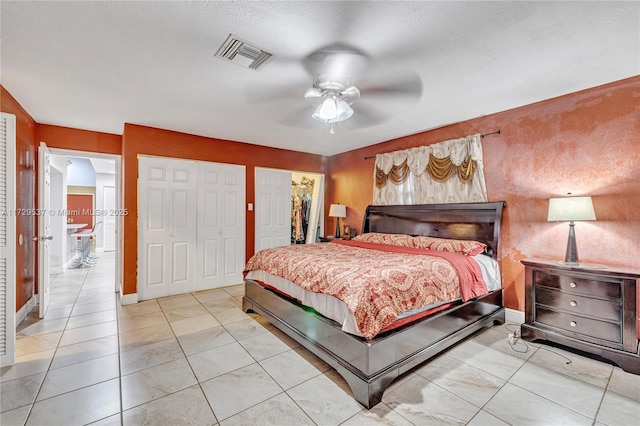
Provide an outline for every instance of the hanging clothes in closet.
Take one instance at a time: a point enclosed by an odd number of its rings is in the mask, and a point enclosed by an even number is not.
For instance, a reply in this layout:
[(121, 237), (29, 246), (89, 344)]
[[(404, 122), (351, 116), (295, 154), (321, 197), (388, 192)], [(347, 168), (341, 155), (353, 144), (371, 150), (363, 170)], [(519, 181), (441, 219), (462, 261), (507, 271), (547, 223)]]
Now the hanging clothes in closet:
[(292, 244), (305, 244), (305, 237), (308, 230), (308, 225), (312, 200), (312, 196), (314, 180), (303, 177), (300, 183), (292, 181), (292, 214), (291, 218), (292, 234), (291, 240)]
[(301, 241), (304, 241), (305, 236), (303, 226), (303, 215), (302, 200), (300, 196), (295, 193), (292, 197), (292, 243), (297, 244)]

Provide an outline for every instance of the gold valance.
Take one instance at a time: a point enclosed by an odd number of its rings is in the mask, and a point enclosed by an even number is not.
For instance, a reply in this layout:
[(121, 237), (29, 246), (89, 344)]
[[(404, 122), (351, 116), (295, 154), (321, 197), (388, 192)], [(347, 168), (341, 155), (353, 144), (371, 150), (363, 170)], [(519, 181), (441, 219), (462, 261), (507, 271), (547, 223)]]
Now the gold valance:
[[(473, 179), (477, 164), (469, 155), (461, 164), (456, 166), (453, 162), (450, 156), (442, 158), (437, 158), (430, 153), (428, 162), (424, 171), (433, 179), (439, 182), (444, 182), (456, 174), (462, 182), (469, 182)], [(376, 167), (376, 187), (381, 188), (386, 185), (388, 180), (397, 185), (406, 181), (410, 173), (410, 169), (406, 159), (401, 164), (392, 166), (388, 174), (386, 174), (378, 167)]]

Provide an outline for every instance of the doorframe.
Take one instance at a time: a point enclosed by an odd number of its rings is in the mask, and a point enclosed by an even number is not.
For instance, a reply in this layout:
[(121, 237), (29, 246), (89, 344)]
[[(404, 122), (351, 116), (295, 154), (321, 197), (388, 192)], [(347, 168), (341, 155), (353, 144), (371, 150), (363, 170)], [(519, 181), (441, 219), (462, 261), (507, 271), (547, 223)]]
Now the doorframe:
[[(298, 174), (319, 176), (323, 176), (323, 185), (322, 192), (318, 196), (320, 204), (319, 207), (319, 222), (320, 228), (318, 237), (324, 234), (325, 227), (323, 210), (324, 212), (324, 203), (326, 191), (326, 183), (327, 177), (325, 173), (320, 172), (306, 171), (267, 167), (255, 166), (253, 177), (254, 181), (254, 208), (258, 197), (257, 174), (257, 170), (260, 169), (291, 173), (292, 174)], [(257, 237), (257, 225), (258, 215), (254, 213), (254, 252), (256, 252)]]
[[(110, 154), (87, 151), (74, 150), (57, 148), (49, 148), (51, 155), (57, 155), (71, 157), (86, 157), (109, 160), (115, 160), (115, 169), (116, 209), (120, 211), (127, 211), (128, 214), (134, 214), (137, 212), (128, 212), (124, 206), (122, 171), (122, 156), (117, 154)], [(124, 242), (122, 231), (123, 225), (124, 215), (116, 215), (116, 262), (114, 276), (115, 274), (115, 292), (120, 294), (122, 299), (123, 295), (122, 291), (123, 283), (123, 264)], [(38, 188), (39, 192), (42, 189)]]

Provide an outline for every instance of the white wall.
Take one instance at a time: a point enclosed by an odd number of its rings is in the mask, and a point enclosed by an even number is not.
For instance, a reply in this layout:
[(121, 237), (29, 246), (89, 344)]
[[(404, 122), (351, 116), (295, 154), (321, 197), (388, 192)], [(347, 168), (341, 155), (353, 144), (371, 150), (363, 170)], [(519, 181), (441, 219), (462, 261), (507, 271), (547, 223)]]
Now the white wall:
[(90, 160), (86, 158), (74, 157), (67, 157), (70, 162), (68, 165), (67, 176), (67, 186), (77, 186), (96, 187), (96, 174)]

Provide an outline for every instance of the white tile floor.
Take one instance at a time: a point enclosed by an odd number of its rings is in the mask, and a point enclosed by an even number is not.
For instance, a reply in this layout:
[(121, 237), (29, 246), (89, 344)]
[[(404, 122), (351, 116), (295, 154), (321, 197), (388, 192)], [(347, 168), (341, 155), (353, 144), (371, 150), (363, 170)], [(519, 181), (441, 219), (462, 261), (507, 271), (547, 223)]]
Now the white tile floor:
[(285, 425), (456, 424), (465, 425), (539, 424), (640, 425), (640, 376), (628, 374), (616, 367), (553, 348), (520, 344), (513, 348), (507, 344), (508, 329), (504, 326), (484, 331), (396, 381), (384, 395), (382, 403), (367, 411), (352, 398), (346, 382), (332, 369), (256, 315), (248, 315), (241, 311), (242, 286), (170, 297), (119, 307), (113, 292), (113, 257), (106, 253), (92, 269), (72, 270), (53, 279), (51, 305), (45, 319), (39, 321), (35, 312), (18, 327), (17, 362), (1, 369), (0, 425), (71, 425), (80, 424), (111, 425), (251, 425)]

